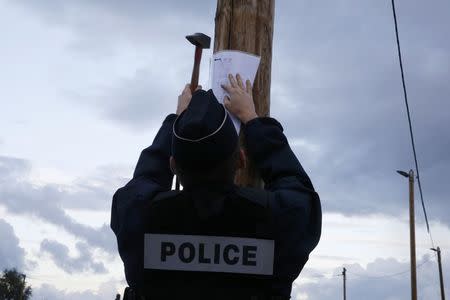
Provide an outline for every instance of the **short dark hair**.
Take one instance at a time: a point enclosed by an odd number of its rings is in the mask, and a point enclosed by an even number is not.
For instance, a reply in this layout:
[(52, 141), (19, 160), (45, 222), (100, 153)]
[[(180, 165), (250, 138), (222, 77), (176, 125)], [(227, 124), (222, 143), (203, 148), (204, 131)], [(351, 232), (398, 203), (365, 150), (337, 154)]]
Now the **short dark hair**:
[(233, 182), (237, 169), (237, 161), (239, 160), (240, 150), (239, 145), (232, 153), (230, 157), (212, 166), (204, 166), (188, 167), (183, 165), (176, 161), (176, 172), (180, 179), (182, 186), (190, 186), (198, 184), (215, 182), (213, 183), (221, 182), (226, 183)]

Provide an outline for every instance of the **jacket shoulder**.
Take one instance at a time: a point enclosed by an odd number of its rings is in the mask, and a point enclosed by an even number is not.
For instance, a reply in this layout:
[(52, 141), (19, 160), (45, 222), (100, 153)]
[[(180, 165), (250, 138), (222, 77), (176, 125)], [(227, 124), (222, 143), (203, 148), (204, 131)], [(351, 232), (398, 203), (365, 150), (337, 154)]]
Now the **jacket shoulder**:
[(241, 198), (243, 198), (253, 203), (261, 206), (265, 208), (268, 208), (270, 199), (272, 197), (272, 193), (268, 191), (261, 189), (245, 187), (240, 187), (236, 189), (236, 195)]
[(152, 203), (156, 203), (165, 200), (170, 199), (174, 199), (178, 197), (181, 193), (180, 191), (172, 190), (168, 191), (158, 193), (154, 198), (153, 197)]

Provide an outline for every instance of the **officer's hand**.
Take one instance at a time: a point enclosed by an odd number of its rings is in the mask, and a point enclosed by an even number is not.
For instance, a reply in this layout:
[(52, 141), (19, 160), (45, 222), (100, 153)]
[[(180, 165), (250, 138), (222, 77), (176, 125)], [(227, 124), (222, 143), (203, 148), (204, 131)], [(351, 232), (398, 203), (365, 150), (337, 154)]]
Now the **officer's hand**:
[(224, 100), (224, 104), (228, 111), (236, 116), (244, 124), (253, 119), (258, 117), (256, 113), (254, 104), (252, 96), (252, 88), (250, 80), (246, 80), (245, 87), (240, 75), (237, 73), (236, 78), (230, 73), (228, 77), (231, 84), (227, 85), (222, 85), (222, 88), (227, 91), (230, 97), (226, 96)]
[[(190, 88), (190, 84), (186, 84), (182, 92), (178, 97), (178, 103), (177, 107), (176, 114), (179, 115), (187, 108), (191, 100), (192, 96), (191, 90)], [(197, 85), (199, 86), (195, 89), (198, 90), (202, 89), (202, 87), (201, 85)]]

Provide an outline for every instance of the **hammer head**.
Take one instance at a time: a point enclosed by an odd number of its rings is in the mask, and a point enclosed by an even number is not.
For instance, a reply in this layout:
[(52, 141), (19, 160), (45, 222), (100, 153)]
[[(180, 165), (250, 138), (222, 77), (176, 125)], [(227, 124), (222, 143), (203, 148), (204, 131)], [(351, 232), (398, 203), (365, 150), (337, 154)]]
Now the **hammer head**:
[(210, 46), (211, 38), (208, 36), (202, 33), (197, 33), (190, 35), (186, 36), (186, 39), (192, 43), (194, 45), (201, 48), (206, 49), (210, 48)]

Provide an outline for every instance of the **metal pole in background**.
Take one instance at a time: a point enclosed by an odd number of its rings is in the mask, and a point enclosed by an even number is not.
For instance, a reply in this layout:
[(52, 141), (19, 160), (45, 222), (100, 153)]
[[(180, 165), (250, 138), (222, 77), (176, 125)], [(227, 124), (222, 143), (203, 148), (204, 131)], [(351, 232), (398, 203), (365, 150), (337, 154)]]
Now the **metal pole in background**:
[(441, 296), (441, 300), (445, 300), (445, 292), (443, 278), (442, 268), (441, 255), (441, 251), (439, 247), (435, 248), (437, 249), (433, 248), (430, 249), (436, 252), (437, 252), (438, 262), (439, 273), (440, 283)]
[(410, 231), (410, 244), (411, 278), (411, 300), (417, 300), (417, 285), (416, 262), (415, 227), (415, 221), (414, 198), (414, 171), (410, 169), (409, 173), (402, 171), (398, 171), (396, 172), (405, 177), (409, 178), (409, 209)]
[(346, 271), (347, 271), (345, 267), (344, 266), (342, 274), (343, 278), (343, 299), (346, 300)]
[(438, 260), (439, 272), (440, 280), (441, 298), (443, 300), (445, 300), (445, 294), (443, 278), (442, 266), (441, 257), (441, 252), (439, 247), (437, 247)]
[(410, 169), (409, 174), (409, 203), (410, 225), (410, 246), (411, 268), (411, 290), (412, 288), (411, 294), (412, 300), (417, 300), (417, 285), (416, 262), (416, 254), (415, 231), (415, 220), (414, 197), (414, 171)]

